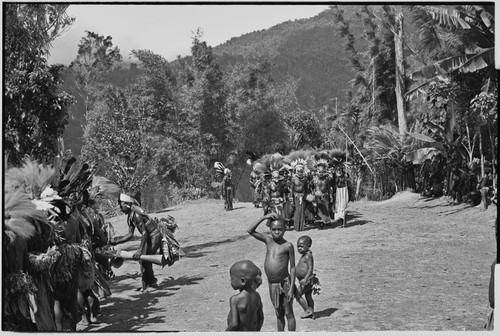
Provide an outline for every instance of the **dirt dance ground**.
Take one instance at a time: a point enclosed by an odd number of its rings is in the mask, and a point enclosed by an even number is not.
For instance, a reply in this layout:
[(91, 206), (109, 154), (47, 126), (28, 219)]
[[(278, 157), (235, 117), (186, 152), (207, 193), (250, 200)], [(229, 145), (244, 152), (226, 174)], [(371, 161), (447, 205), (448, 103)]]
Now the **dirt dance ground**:
[[(381, 202), (358, 201), (349, 205), (348, 223), (345, 228), (327, 226), (323, 231), (311, 226), (303, 232), (287, 231), (284, 237), (295, 244), (299, 236), (306, 234), (312, 238), (316, 273), (322, 284), (322, 294), (314, 296), (316, 305), (316, 319), (301, 319), (302, 309), (295, 301), (294, 309), (297, 320), (297, 331), (307, 332), (398, 331), (470, 331), (483, 330), (488, 310), (488, 288), (491, 265), (496, 256), (495, 227), (496, 207), (492, 206), (486, 211), (463, 205), (450, 206), (444, 198), (428, 200), (410, 192), (403, 192), (388, 200)], [(140, 285), (139, 264), (131, 260), (125, 261), (122, 267), (115, 269), (116, 278), (110, 282), (113, 294), (102, 302), (101, 323), (88, 326), (79, 325), (79, 330), (106, 332), (165, 331), (216, 332), (225, 330), (230, 296), (234, 294), (229, 282), (229, 268), (237, 260), (250, 259), (263, 269), (265, 245), (245, 233), (248, 226), (262, 215), (262, 209), (255, 209), (251, 203), (235, 203), (233, 212), (224, 212), (222, 200), (199, 200), (180, 205), (152, 215), (160, 218), (168, 214), (175, 217), (179, 225), (176, 235), (186, 255), (171, 267), (153, 266), (160, 285), (143, 293), (135, 291)], [(265, 319), (262, 331), (276, 331), (276, 322), (264, 275), (264, 282), (259, 289), (263, 302)], [(126, 217), (120, 216), (111, 220), (119, 236), (126, 232)], [(134, 251), (139, 244), (139, 235), (120, 247), (124, 250)], [(266, 231), (264, 222), (257, 230)]]

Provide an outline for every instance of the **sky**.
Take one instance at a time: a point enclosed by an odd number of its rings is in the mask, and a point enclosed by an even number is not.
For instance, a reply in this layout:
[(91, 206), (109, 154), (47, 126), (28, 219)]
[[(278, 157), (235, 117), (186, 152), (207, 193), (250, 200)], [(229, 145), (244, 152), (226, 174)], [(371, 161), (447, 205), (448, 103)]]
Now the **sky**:
[(246, 5), (241, 2), (234, 5), (200, 5), (164, 4), (158, 2), (151, 4), (134, 4), (125, 2), (117, 4), (88, 4), (70, 5), (67, 11), (68, 15), (77, 18), (70, 29), (65, 32), (53, 42), (48, 60), (50, 64), (61, 63), (66, 65), (76, 58), (79, 42), (85, 35), (86, 30), (94, 32), (104, 36), (111, 36), (113, 45), (119, 48), (124, 60), (130, 59), (130, 52), (135, 49), (139, 50), (146, 49), (162, 56), (169, 61), (174, 60), (178, 55), (183, 56), (189, 55), (194, 33), (199, 27), (203, 33), (202, 39), (210, 46), (214, 47), (232, 38), (251, 32), (268, 28), (285, 21), (312, 17), (327, 9), (327, 5), (319, 3), (304, 5), (289, 4), (283, 5), (258, 4)]

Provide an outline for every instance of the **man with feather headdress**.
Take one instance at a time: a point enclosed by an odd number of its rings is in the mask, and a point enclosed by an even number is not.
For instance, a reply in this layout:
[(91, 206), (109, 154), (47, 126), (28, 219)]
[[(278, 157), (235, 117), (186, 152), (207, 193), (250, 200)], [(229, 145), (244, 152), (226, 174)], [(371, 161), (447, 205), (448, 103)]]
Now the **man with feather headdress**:
[(234, 191), (232, 183), (232, 173), (230, 169), (226, 167), (220, 162), (215, 162), (214, 165), (215, 170), (218, 177), (222, 176), (221, 189), (221, 198), (224, 199), (224, 207), (226, 211), (233, 210), (233, 193)]
[(255, 162), (254, 169), (261, 175), (269, 178), (266, 184), (268, 196), (269, 199), (267, 204), (268, 212), (273, 212), (282, 217), (286, 217), (285, 208), (285, 204), (289, 191), (287, 183), (283, 175), (283, 172), (286, 168), (281, 154), (276, 153), (274, 154), (266, 155)]
[(307, 174), (309, 170), (307, 166), (307, 160), (309, 156), (309, 152), (301, 151), (291, 152), (285, 159), (288, 163), (289, 161), (293, 171), (291, 181), (291, 193), (293, 201), (293, 218), (294, 226), (296, 231), (303, 231), (305, 228), (305, 224), (306, 196), (309, 192), (309, 182)]
[(326, 152), (319, 152), (314, 155), (314, 161), (315, 170), (313, 173), (313, 179), (311, 191), (314, 196), (314, 200), (317, 206), (317, 214), (319, 217), (320, 228), (324, 224), (322, 223), (329, 224), (331, 219), (330, 214), (331, 199), (330, 198), (331, 190), (333, 182), (333, 176), (326, 170), (331, 159)]
[(249, 177), (249, 185), (252, 192), (252, 201), (255, 208), (258, 208), (262, 199), (261, 193), (262, 191), (262, 185), (259, 174), (255, 167), (255, 161), (260, 158), (260, 155), (255, 153), (251, 151), (247, 151), (248, 158), (246, 162), (248, 165), (252, 167), (252, 170)]

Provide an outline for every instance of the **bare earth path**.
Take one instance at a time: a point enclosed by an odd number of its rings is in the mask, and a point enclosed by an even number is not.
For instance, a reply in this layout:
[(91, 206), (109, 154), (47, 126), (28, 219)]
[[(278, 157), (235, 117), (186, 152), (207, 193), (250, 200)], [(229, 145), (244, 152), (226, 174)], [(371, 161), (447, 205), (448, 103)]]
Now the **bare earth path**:
[[(460, 205), (450, 207), (443, 198), (430, 200), (424, 199), (417, 194), (404, 192), (385, 202), (350, 202), (347, 228), (331, 227), (322, 230), (312, 227), (303, 232), (287, 231), (284, 238), (296, 244), (298, 236), (306, 234), (312, 237), (316, 272), (322, 284), (322, 293), (315, 296), (317, 320), (300, 319), (301, 309), (298, 303), (294, 303), (298, 331), (425, 331), (446, 330), (451, 331), (482, 330), (488, 309), (488, 287), (491, 265), (496, 255), (495, 232), (496, 206), (485, 211)], [(85, 327), (79, 324), (79, 330), (108, 332), (123, 331), (183, 331), (192, 332), (207, 331), (216, 332), (225, 330), (230, 296), (234, 294), (229, 282), (229, 267), (237, 260), (250, 259), (263, 269), (265, 246), (245, 233), (248, 226), (262, 215), (262, 209), (255, 209), (251, 203), (236, 203), (232, 212), (224, 212), (222, 200), (199, 200), (177, 206), (165, 212), (151, 215), (159, 217), (169, 214), (175, 217), (180, 227), (175, 234), (187, 255), (171, 267), (153, 266), (160, 286), (143, 293), (134, 291), (140, 286), (139, 265), (134, 261), (125, 261), (121, 268), (115, 269), (116, 277), (111, 283), (113, 295), (102, 302), (101, 324)], [(262, 331), (276, 331), (274, 312), (268, 294), (266, 276), (259, 291), (263, 300), (265, 319)], [(125, 216), (120, 216), (111, 221), (120, 236), (126, 232)], [(124, 250), (135, 250), (140, 242), (138, 237), (120, 246)], [(258, 231), (265, 231), (267, 226), (263, 223)]]

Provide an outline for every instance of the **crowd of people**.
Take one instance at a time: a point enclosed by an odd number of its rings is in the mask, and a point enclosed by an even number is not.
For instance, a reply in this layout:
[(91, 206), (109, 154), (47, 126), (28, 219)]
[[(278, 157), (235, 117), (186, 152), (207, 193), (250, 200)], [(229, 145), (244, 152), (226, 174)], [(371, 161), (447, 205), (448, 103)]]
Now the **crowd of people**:
[(300, 150), (292, 152), (285, 156), (278, 153), (265, 155), (257, 159), (247, 161), (253, 167), (249, 179), (250, 186), (253, 192), (253, 202), (256, 207), (263, 207), (264, 214), (275, 213), (284, 218), (289, 228), (293, 226), (296, 231), (304, 231), (306, 224), (316, 224), (320, 229), (326, 225), (340, 222), (345, 226), (348, 203), (354, 200), (349, 174), (346, 168), (346, 156), (341, 150), (328, 150), (308, 151)]
[[(27, 159), (22, 166), (8, 169), (5, 174), (4, 203), (4, 218), (2, 252), (3, 263), (2, 282), (3, 300), (2, 329), (8, 331), (75, 331), (80, 320), (87, 324), (99, 322), (100, 301), (111, 295), (109, 281), (114, 275), (112, 268), (121, 266), (125, 257), (112, 246), (130, 240), (136, 227), (141, 234), (141, 243), (138, 251), (128, 259), (139, 260), (142, 277), (142, 291), (155, 286), (156, 280), (152, 268), (151, 259), (143, 256), (159, 254), (157, 264), (170, 266), (178, 260), (181, 252), (180, 247), (173, 234), (177, 226), (173, 217), (159, 219), (151, 217), (140, 208), (138, 200), (127, 194), (108, 179), (95, 175), (95, 168), (61, 152), (53, 166), (44, 165)], [(119, 198), (120, 209), (128, 216), (129, 233), (121, 237), (114, 237), (112, 228), (99, 210), (99, 197)]]
[[(51, 331), (74, 330), (81, 319), (89, 323), (99, 323), (100, 301), (112, 294), (108, 281), (114, 276), (112, 267), (119, 267), (126, 256), (115, 250), (113, 246), (129, 241), (137, 229), (142, 236), (138, 250), (128, 258), (139, 262), (142, 284), (137, 290), (143, 292), (158, 285), (152, 265), (170, 266), (180, 259), (182, 251), (174, 236), (177, 224), (171, 215), (160, 219), (151, 216), (140, 207), (140, 198), (132, 194), (128, 194), (107, 179), (95, 175), (96, 168), (69, 155), (61, 153), (52, 167), (27, 160), (21, 167), (8, 169), (5, 174), (3, 248), (3, 330), (30, 331)], [(314, 318), (314, 295), (322, 289), (314, 271), (314, 258), (311, 250), (312, 240), (307, 234), (298, 238), (296, 246), (283, 238), (287, 228), (302, 232), (308, 224), (322, 227), (341, 221), (345, 225), (348, 202), (353, 200), (345, 154), (339, 150), (299, 151), (284, 156), (278, 153), (252, 157), (248, 162), (253, 168), (249, 180), (252, 189), (254, 206), (263, 208), (263, 216), (247, 229), (249, 234), (266, 245), (264, 269), (269, 285), (269, 292), (277, 320), (277, 330), (295, 330), (296, 322), (293, 310), (294, 298), (304, 311), (302, 318)], [(263, 323), (262, 301), (257, 291), (262, 282), (262, 272), (250, 259), (234, 263), (230, 270), (231, 286), (240, 292), (231, 298), (226, 330), (259, 331)], [(495, 199), (496, 193), (493, 189), (492, 165), (486, 161), (483, 178), (476, 178), (479, 163), (475, 161), (464, 169), (460, 164), (451, 165), (453, 199), (457, 201), (474, 201), (488, 207), (488, 199)], [(421, 165), (422, 194), (429, 196), (441, 196), (443, 189), (443, 161), (437, 156)], [(112, 236), (112, 230), (97, 206), (100, 197), (117, 198), (121, 211), (127, 215), (128, 232), (122, 236)], [(231, 170), (218, 161), (214, 166), (221, 179), (221, 196), (226, 210), (232, 210), (234, 190)], [(258, 232), (257, 227), (265, 221), (269, 233)], [(295, 247), (301, 256), (295, 261)]]
[(440, 197), (446, 194), (445, 182), (447, 179), (447, 171), (449, 168), (450, 174), (449, 193), (453, 204), (463, 203), (467, 203), (473, 206), (481, 206), (485, 211), (491, 203), (496, 201), (496, 193), (497, 177), (493, 173), (493, 164), (496, 168), (496, 159), (494, 164), (486, 160), (483, 164), (483, 174), (481, 171), (481, 163), (478, 158), (474, 158), (471, 162), (467, 163), (460, 159), (458, 154), (452, 154), (448, 161), (442, 154), (438, 154), (430, 158), (425, 160), (420, 167), (421, 187), (421, 195), (428, 197)]

